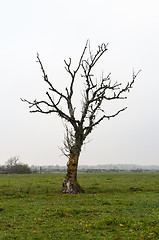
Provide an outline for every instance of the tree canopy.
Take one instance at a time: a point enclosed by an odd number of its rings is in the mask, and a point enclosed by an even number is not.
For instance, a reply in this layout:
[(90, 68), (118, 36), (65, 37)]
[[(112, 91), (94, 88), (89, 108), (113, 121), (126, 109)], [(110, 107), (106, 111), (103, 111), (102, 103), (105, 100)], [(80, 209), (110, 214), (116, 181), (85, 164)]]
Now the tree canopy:
[[(48, 91), (46, 92), (47, 100), (39, 100), (29, 101), (25, 99), (21, 100), (29, 104), (30, 112), (35, 113), (41, 113), (46, 114), (55, 113), (65, 121), (65, 128), (66, 132), (64, 142), (64, 146), (62, 149), (63, 153), (69, 158), (67, 165), (67, 174), (63, 183), (63, 193), (75, 193), (83, 191), (77, 181), (77, 172), (78, 162), (81, 150), (82, 147), (87, 137), (92, 131), (97, 126), (105, 119), (110, 119), (116, 116), (121, 112), (126, 111), (126, 107), (119, 109), (111, 115), (107, 114), (105, 109), (102, 104), (106, 101), (110, 101), (127, 98), (126, 93), (130, 91), (139, 72), (133, 72), (131, 81), (130, 81), (124, 86), (119, 82), (112, 82), (110, 72), (107, 76), (101, 75), (100, 79), (94, 76), (93, 71), (99, 60), (108, 49), (108, 44), (102, 43), (98, 48), (95, 54), (92, 53), (89, 40), (87, 41), (79, 60), (77, 66), (73, 71), (72, 66), (72, 60), (70, 57), (68, 61), (64, 60), (66, 70), (70, 77), (70, 82), (69, 87), (66, 87), (64, 92), (56, 88), (48, 78), (41, 60), (38, 53), (37, 56), (37, 61), (40, 65), (43, 74), (43, 78), (48, 87)], [(83, 90), (81, 96), (81, 113), (80, 117), (76, 117), (76, 112), (79, 106), (75, 106), (73, 99), (75, 97), (75, 85), (79, 80), (78, 73), (83, 81)], [(66, 112), (64, 106), (68, 106)]]

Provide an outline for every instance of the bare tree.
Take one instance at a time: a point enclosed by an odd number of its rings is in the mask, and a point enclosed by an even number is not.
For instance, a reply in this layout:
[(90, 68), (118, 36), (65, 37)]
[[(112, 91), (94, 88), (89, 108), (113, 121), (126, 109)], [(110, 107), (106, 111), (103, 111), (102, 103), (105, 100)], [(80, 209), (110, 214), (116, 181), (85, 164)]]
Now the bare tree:
[(14, 174), (26, 174), (31, 173), (31, 170), (27, 164), (23, 164), (19, 159), (19, 157), (15, 156), (16, 157), (11, 157), (6, 163), (5, 169), (5, 173)]
[[(87, 137), (92, 131), (97, 126), (105, 119), (113, 118), (126, 109), (126, 107), (120, 109), (116, 112), (110, 115), (106, 115), (103, 105), (104, 101), (110, 101), (118, 99), (127, 99), (123, 94), (127, 92), (132, 88), (135, 79), (139, 72), (135, 73), (133, 72), (132, 80), (126, 84), (123, 88), (122, 84), (117, 82), (113, 83), (110, 78), (110, 73), (105, 77), (101, 76), (100, 80), (97, 80), (94, 76), (92, 71), (101, 57), (107, 50), (107, 45), (103, 43), (98, 48), (95, 54), (92, 54), (89, 41), (87, 41), (78, 63), (76, 69), (72, 70), (72, 65), (71, 57), (68, 61), (64, 61), (66, 70), (70, 77), (70, 86), (65, 88), (67, 92), (63, 93), (55, 88), (48, 78), (38, 54), (37, 55), (37, 60), (41, 67), (44, 81), (48, 84), (48, 90), (46, 93), (47, 97), (47, 101), (43, 100), (39, 101), (35, 100), (33, 101), (29, 101), (25, 99), (21, 99), (22, 101), (27, 102), (32, 110), (30, 112), (34, 113), (38, 112), (46, 114), (55, 113), (65, 121), (65, 126), (66, 132), (64, 142), (64, 146), (62, 149), (63, 153), (68, 157), (67, 169), (67, 173), (63, 183), (63, 193), (74, 193), (83, 192), (77, 180), (77, 170), (79, 158), (83, 144), (84, 144)], [(77, 118), (76, 113), (77, 109), (74, 105), (73, 100), (75, 93), (75, 82), (77, 81), (77, 77), (79, 73), (83, 81), (83, 91), (81, 95), (81, 116)], [(67, 111), (63, 110), (64, 104), (67, 106)]]

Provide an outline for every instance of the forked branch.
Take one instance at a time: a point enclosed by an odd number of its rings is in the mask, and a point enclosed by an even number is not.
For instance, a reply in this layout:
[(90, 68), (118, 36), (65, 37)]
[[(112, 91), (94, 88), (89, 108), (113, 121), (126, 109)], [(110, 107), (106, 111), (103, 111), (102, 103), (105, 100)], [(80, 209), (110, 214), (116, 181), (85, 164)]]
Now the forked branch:
[[(72, 125), (70, 129), (66, 124), (66, 132), (64, 148), (65, 148), (67, 153), (70, 151), (71, 146), (78, 142), (82, 145), (86, 138), (96, 126), (100, 124), (104, 119), (109, 119), (114, 117), (126, 109), (126, 107), (120, 109), (116, 112), (110, 115), (106, 114), (105, 108), (103, 107), (103, 103), (106, 101), (122, 99), (126, 99), (127, 97), (125, 94), (130, 91), (133, 86), (135, 80), (141, 70), (140, 69), (137, 73), (133, 72), (132, 80), (126, 84), (126, 86), (122, 87), (122, 84), (117, 82), (113, 83), (110, 77), (110, 72), (105, 78), (102, 73), (100, 80), (94, 77), (93, 69), (97, 64), (99, 60), (104, 54), (107, 50), (108, 44), (101, 44), (98, 48), (95, 54), (92, 53), (90, 46), (90, 42), (87, 41), (78, 62), (77, 66), (74, 71), (71, 68), (72, 61), (70, 57), (68, 61), (64, 60), (66, 70), (69, 74), (70, 78), (70, 85), (66, 88), (66, 92), (65, 94), (60, 91), (56, 88), (54, 86), (48, 78), (38, 53), (37, 56), (37, 61), (40, 65), (42, 72), (44, 81), (48, 84), (48, 90), (46, 93), (48, 101), (44, 100), (39, 101), (35, 100), (32, 102), (25, 99), (20, 99), (29, 104), (29, 108), (34, 109), (29, 112), (38, 112), (46, 114), (52, 113), (56, 113), (63, 119), (68, 123)], [(78, 79), (77, 74), (80, 75), (83, 81), (83, 93), (81, 97), (81, 116), (77, 118), (75, 115), (75, 109), (79, 109), (79, 106), (74, 106), (73, 101), (73, 97), (77, 89), (75, 89), (75, 82)], [(67, 106), (67, 111), (62, 109), (64, 105)]]

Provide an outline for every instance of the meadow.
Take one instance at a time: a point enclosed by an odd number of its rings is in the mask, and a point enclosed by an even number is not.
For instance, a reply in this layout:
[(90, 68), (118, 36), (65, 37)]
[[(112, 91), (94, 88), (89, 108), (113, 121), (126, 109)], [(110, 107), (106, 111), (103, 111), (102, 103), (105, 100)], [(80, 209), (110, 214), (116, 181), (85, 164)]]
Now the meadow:
[(76, 240), (81, 239), (85, 240), (90, 239), (104, 239), (108, 240), (119, 239), (133, 239), (140, 240), (159, 239), (159, 173), (145, 172), (106, 172), (104, 173), (79, 173), (78, 178), (79, 182), (84, 189), (85, 193), (75, 195), (61, 194), (62, 184), (65, 173), (59, 173), (39, 174), (17, 175), (0, 175), (0, 240), (16, 239), (20, 240), (33, 239), (45, 240), (54, 239), (65, 239)]

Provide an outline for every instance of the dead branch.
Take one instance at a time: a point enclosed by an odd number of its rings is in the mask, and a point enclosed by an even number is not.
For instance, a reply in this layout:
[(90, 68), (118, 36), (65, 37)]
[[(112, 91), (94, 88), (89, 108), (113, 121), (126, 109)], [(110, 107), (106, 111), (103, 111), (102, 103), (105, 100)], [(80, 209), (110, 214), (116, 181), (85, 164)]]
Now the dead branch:
[[(108, 44), (101, 44), (94, 55), (91, 50), (89, 41), (87, 41), (79, 60), (77, 66), (74, 71), (71, 68), (72, 61), (70, 57), (68, 61), (64, 60), (65, 66), (66, 71), (68, 72), (71, 79), (70, 83), (69, 88), (66, 88), (66, 94), (64, 94), (60, 91), (55, 88), (48, 78), (38, 53), (37, 56), (37, 61), (40, 65), (42, 72), (44, 81), (47, 83), (49, 92), (48, 90), (46, 93), (48, 101), (43, 100), (39, 101), (35, 100), (32, 102), (25, 99), (20, 99), (24, 102), (28, 102), (29, 108), (34, 109), (29, 112), (38, 112), (46, 114), (52, 113), (56, 113), (74, 128), (69, 128), (68, 125), (65, 125), (66, 133), (64, 143), (64, 147), (62, 150), (68, 157), (71, 147), (79, 141), (82, 146), (86, 138), (96, 126), (100, 124), (104, 119), (109, 119), (114, 117), (126, 109), (126, 107), (118, 110), (117, 112), (111, 115), (107, 115), (104, 108), (101, 106), (104, 101), (116, 100), (120, 99), (122, 100), (127, 98), (126, 93), (130, 91), (133, 86), (135, 80), (141, 70), (139, 70), (136, 74), (133, 70), (132, 80), (126, 84), (126, 86), (122, 87), (122, 84), (117, 82), (113, 83), (110, 78), (111, 74), (109, 73), (105, 78), (102, 73), (100, 81), (99, 81), (94, 77), (93, 70), (94, 66), (98, 63), (99, 60), (107, 50)], [(73, 104), (73, 98), (75, 91), (74, 84), (77, 79), (77, 73), (81, 73), (80, 74), (83, 80), (84, 85), (83, 94), (81, 97), (82, 106), (81, 107), (82, 110), (80, 119), (76, 119), (75, 112), (75, 107)], [(68, 112), (62, 111), (62, 106), (63, 100), (67, 106)], [(49, 91), (56, 96), (56, 101), (51, 95)], [(86, 57), (87, 52), (88, 56)]]

